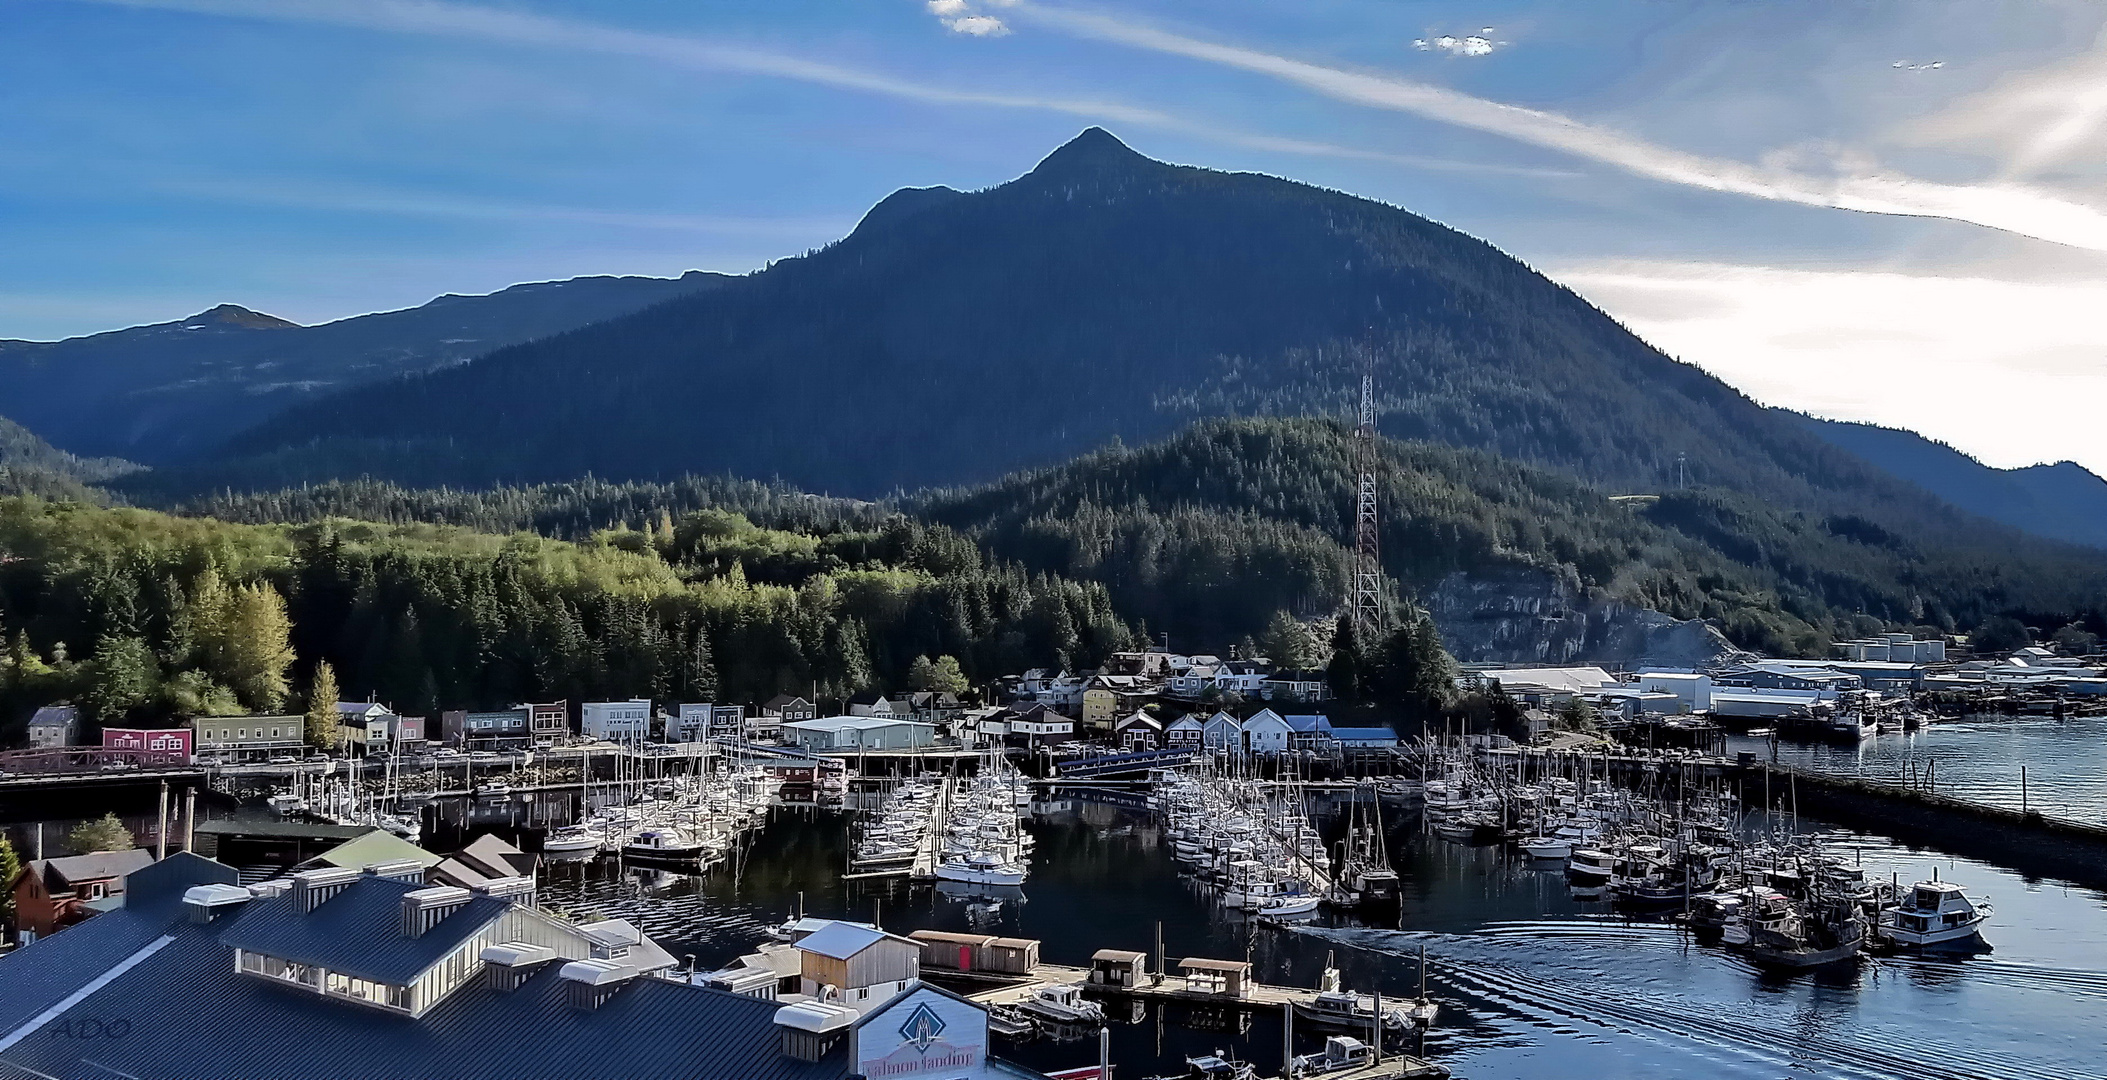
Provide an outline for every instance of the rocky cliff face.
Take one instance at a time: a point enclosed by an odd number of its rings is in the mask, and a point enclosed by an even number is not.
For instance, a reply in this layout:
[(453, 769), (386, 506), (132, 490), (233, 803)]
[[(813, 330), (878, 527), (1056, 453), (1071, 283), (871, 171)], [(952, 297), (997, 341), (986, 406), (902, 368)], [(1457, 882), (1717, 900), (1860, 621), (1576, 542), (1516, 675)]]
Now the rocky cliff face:
[(1546, 571), (1519, 569), (1491, 576), (1448, 575), (1424, 599), (1448, 649), (1459, 661), (1543, 665), (1588, 664), (1693, 668), (1711, 664), (1736, 651), (1717, 630), (1700, 620), (1678, 620), (1659, 611), (1611, 600), (1588, 598), (1571, 582)]

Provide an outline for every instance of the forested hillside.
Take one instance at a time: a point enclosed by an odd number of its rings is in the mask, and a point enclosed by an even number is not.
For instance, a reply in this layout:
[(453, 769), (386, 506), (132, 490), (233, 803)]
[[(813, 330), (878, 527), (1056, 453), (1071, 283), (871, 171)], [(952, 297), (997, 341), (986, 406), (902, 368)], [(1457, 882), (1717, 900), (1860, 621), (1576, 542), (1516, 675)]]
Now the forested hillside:
[(418, 486), (580, 478), (653, 479), (701, 472), (777, 478), (803, 490), (876, 497), (901, 489), (992, 480), (1015, 469), (1053, 465), (1117, 439), (1145, 443), (1204, 415), (1347, 413), (1365, 363), (1376, 373), (1385, 433), (1489, 451), (1633, 492), (1672, 485), (1682, 455), (1693, 482), (1826, 513), (1848, 506), (1901, 519), (1927, 514), (1933, 502), (1690, 366), (1666, 358), (1575, 295), (1485, 243), (1392, 206), (1277, 178), (1174, 166), (1147, 159), (1093, 128), (1017, 180), (985, 191), (905, 190), (880, 203), (847, 239), (711, 290), (578, 331), (500, 351), (471, 364), (329, 397), (237, 438), (243, 459), (187, 478), (193, 488), (279, 486), (367, 473)]
[[(2089, 553), (1961, 517), (1904, 536), (1859, 515), (1786, 511), (1739, 493), (1709, 487), (1618, 500), (1568, 477), (1473, 451), (1387, 440), (1381, 443), (1382, 548), (1386, 570), (1416, 594), (1452, 572), (1483, 574), (1522, 565), (1566, 575), (1576, 586), (1686, 618), (1710, 619), (1738, 645), (1771, 653), (1821, 654), (1831, 639), (1892, 625), (1966, 631), (1992, 615), (2021, 614), (2041, 626), (2097, 617), (2107, 599), (2107, 564)], [(1274, 611), (1329, 612), (1342, 592), (1353, 511), (1353, 434), (1330, 421), (1207, 421), (1157, 445), (1101, 451), (1064, 466), (1020, 475), (986, 487), (935, 493), (914, 503), (920, 514), (978, 537), (993, 554), (1042, 571), (1103, 583), (1122, 612), (1189, 640), (1208, 641), (1261, 626)]]
[(259, 526), (23, 498), (0, 498), (0, 721), (15, 726), (36, 704), (71, 697), (104, 722), (285, 709), (297, 699), (318, 661), (329, 661), (344, 695), (375, 695), (410, 713), (552, 698), (758, 701), (784, 690), (839, 696), (867, 686), (903, 687), (918, 657), (954, 656), (973, 682), (1039, 664), (1089, 664), (1135, 640), (1101, 587), (991, 564), (962, 536), (896, 519), (876, 530), (844, 529), (822, 535), (763, 530), (723, 510), (661, 516), (643, 529), (614, 529), (577, 543), (422, 524), (385, 525), (334, 519), (293, 526)]

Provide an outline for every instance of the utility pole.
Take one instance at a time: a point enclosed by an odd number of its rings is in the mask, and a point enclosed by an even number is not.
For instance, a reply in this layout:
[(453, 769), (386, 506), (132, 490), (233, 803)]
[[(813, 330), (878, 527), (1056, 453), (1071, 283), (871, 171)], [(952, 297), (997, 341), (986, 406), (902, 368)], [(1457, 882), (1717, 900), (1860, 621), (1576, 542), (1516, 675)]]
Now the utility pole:
[(1383, 622), (1381, 595), (1382, 572), (1379, 545), (1379, 519), (1377, 502), (1375, 404), (1371, 354), (1363, 373), (1355, 450), (1358, 477), (1357, 484), (1354, 569), (1346, 613), (1353, 622), (1357, 640), (1365, 648), (1377, 638)]

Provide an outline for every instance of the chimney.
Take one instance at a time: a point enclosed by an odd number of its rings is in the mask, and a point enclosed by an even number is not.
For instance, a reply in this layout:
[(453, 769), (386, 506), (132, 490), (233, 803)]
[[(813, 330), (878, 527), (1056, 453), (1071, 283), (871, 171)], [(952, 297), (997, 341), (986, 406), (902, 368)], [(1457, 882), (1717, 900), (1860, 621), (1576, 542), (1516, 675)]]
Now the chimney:
[(474, 897), (467, 889), (449, 886), (435, 886), (402, 893), (400, 929), (404, 937), (418, 938), (449, 915), (468, 904)]
[(471, 887), (475, 893), (499, 899), (510, 899), (527, 906), (533, 906), (536, 892), (536, 884), (533, 878), (527, 875), (491, 879)]
[(368, 865), (363, 869), (366, 874), (383, 879), (414, 884), (422, 884), (424, 879), (424, 865), (418, 861), (413, 859), (403, 859)]
[(296, 904), (302, 913), (308, 913), (358, 880), (361, 875), (357, 868), (332, 868), (300, 872), (292, 875), (292, 891)]
[(567, 985), (567, 995), (573, 1007), (586, 1011), (596, 1010), (619, 991), (622, 986), (640, 974), (638, 969), (626, 963), (614, 960), (587, 959), (568, 962), (559, 970), (559, 976)]
[(193, 887), (185, 891), (182, 900), (192, 923), (207, 923), (249, 902), (253, 897), (250, 890), (237, 885), (221, 884), (208, 884)]
[(485, 976), (487, 985), (502, 992), (509, 992), (518, 988), (546, 963), (555, 959), (557, 954), (549, 947), (519, 942), (509, 942), (487, 946), (480, 952), (480, 958), (485, 964)]

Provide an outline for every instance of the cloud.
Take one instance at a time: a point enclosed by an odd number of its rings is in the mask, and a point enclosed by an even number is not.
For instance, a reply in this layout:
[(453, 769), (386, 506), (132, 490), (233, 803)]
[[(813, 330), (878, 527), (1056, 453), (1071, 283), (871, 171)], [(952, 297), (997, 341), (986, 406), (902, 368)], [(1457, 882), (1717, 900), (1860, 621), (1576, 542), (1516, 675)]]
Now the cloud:
[(692, 67), (774, 77), (937, 104), (957, 104), (1054, 111), (1096, 120), (1156, 124), (1170, 119), (1158, 111), (1106, 101), (1004, 93), (953, 88), (701, 36), (640, 32), (602, 24), (437, 0), (95, 0), (102, 3), (232, 17), (308, 23), (618, 55)]
[(2045, 175), (2078, 173), (2095, 182), (2101, 179), (2100, 163), (2107, 158), (2107, 27), (2102, 30), (2089, 49), (2069, 59), (2037, 69), (2006, 76), (1986, 90), (1971, 94), (1894, 132), (1894, 137), (1908, 144), (1980, 152), (1998, 162), (2000, 178), (2018, 180)]
[(1953, 445), (1993, 465), (2006, 468), (2068, 458), (2107, 475), (2107, 449), (2097, 439), (2097, 403), (2107, 399), (2107, 368), (2093, 311), (2107, 310), (2107, 280), (2030, 281), (1903, 274), (1874, 269), (1798, 269), (1694, 263), (1639, 261), (1571, 265), (1549, 272), (1665, 351), (1702, 367), (1762, 401), (1824, 416), (1908, 428)]
[(1892, 63), (1891, 67), (1898, 70), (1911, 71), (1921, 71), (1938, 70), (1944, 67), (1944, 61), (1914, 62), (1903, 60), (1897, 60)]
[(1475, 57), (1489, 55), (1505, 43), (1493, 41), (1490, 36), (1494, 31), (1488, 27), (1477, 34), (1460, 37), (1451, 35), (1414, 39), (1413, 48), (1423, 51), (1442, 51), (1454, 56)]
[[(956, 33), (979, 37), (1001, 36), (1010, 33), (1007, 25), (998, 17), (974, 12), (971, 0), (927, 0), (926, 8), (946, 27)], [(992, 0), (1000, 4), (1004, 0)]]
[(955, 32), (976, 36), (999, 36), (1009, 33), (1007, 26), (998, 18), (986, 15), (970, 15), (944, 21), (946, 26)]
[(1281, 80), (1343, 102), (1420, 116), (1607, 164), (1653, 180), (1756, 198), (1884, 215), (1954, 220), (2088, 250), (2107, 251), (2107, 213), (2048, 191), (2006, 180), (1977, 184), (1953, 184), (1922, 180), (1895, 172), (1862, 171), (1855, 163), (1837, 161), (1833, 172), (1812, 172), (1771, 165), (1762, 166), (1682, 151), (1556, 113), (1502, 103), (1426, 83), (1321, 65), (1242, 47), (1211, 42), (1097, 14), (1021, 3), (1016, 10), (1031, 20), (1070, 33), (1239, 69)]

